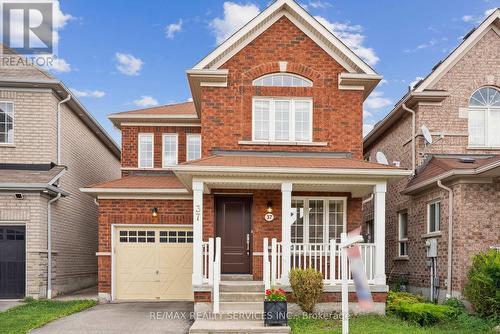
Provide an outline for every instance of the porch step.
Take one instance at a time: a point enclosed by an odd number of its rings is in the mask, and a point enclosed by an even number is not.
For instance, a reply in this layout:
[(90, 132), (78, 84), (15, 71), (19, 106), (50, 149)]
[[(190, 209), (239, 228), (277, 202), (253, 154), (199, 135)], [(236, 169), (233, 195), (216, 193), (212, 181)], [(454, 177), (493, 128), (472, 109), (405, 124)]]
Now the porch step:
[(289, 326), (271, 326), (265, 327), (262, 320), (240, 320), (236, 321), (226, 320), (207, 320), (201, 319), (194, 322), (189, 331), (190, 334), (209, 334), (225, 333), (238, 334), (261, 333), (267, 333), (271, 334), (273, 333), (288, 334), (292, 332)]
[(262, 281), (224, 281), (224, 280), (219, 283), (220, 292), (259, 292), (264, 293), (264, 285)]
[(221, 277), (221, 281), (253, 281), (253, 275), (249, 274), (222, 274)]
[(258, 291), (260, 292), (221, 292), (220, 295), (220, 301), (223, 302), (262, 302), (264, 299), (264, 295), (262, 291)]
[(221, 301), (219, 305), (220, 311), (222, 313), (243, 313), (247, 314), (254, 313), (263, 313), (263, 301), (255, 302), (223, 302)]

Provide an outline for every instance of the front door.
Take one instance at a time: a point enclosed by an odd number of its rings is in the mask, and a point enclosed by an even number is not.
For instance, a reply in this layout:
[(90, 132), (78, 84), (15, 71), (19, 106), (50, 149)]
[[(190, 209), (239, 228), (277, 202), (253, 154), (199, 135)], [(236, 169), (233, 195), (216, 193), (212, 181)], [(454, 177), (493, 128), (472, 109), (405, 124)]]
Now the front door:
[(25, 226), (0, 226), (0, 299), (24, 298), (25, 294)]
[(233, 274), (247, 274), (251, 273), (251, 197), (216, 197), (216, 235), (221, 238), (221, 259), (222, 273)]

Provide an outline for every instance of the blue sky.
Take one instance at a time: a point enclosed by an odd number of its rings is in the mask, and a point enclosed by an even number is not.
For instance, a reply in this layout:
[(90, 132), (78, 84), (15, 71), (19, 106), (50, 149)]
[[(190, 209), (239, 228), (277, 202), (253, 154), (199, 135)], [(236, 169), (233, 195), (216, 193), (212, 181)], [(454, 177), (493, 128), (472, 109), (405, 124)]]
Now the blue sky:
[[(57, 17), (59, 21), (59, 63), (51, 71), (76, 93), (83, 104), (109, 132), (116, 141), (120, 143), (120, 133), (112, 127), (106, 116), (111, 113), (155, 105), (187, 101), (190, 96), (185, 70), (193, 66), (214, 48), (217, 43), (269, 4), (269, 0), (234, 1), (171, 1), (65, 0), (60, 3), (61, 11)], [(462, 36), (483, 19), (490, 9), (500, 6), (500, 0), (428, 0), (412, 1), (390, 0), (365, 1), (347, 0), (340, 1), (302, 0), (302, 4), (328, 28), (338, 35), (380, 73), (385, 78), (365, 104), (365, 130), (384, 116), (417, 78), (425, 76), (433, 66), (459, 44)]]

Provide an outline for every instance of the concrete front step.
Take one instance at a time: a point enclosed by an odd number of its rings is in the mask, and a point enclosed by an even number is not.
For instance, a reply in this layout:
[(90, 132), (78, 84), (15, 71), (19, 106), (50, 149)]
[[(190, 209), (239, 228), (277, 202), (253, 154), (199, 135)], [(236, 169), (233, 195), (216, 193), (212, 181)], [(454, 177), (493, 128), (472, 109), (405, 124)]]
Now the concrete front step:
[(194, 322), (189, 331), (190, 334), (211, 334), (224, 333), (239, 334), (262, 333), (277, 333), (288, 334), (292, 332), (289, 326), (264, 326), (263, 321), (245, 320), (232, 321), (230, 320), (204, 320), (201, 319)]
[(224, 281), (253, 281), (253, 275), (249, 274), (222, 274), (221, 276), (221, 280)]
[(220, 295), (220, 301), (223, 302), (262, 302), (264, 299), (264, 294), (261, 292), (221, 292)]
[(264, 295), (264, 286), (263, 282), (257, 281), (221, 281), (219, 287), (221, 292), (260, 292)]
[(223, 313), (263, 313), (263, 301), (258, 302), (220, 302), (219, 304), (220, 312)]

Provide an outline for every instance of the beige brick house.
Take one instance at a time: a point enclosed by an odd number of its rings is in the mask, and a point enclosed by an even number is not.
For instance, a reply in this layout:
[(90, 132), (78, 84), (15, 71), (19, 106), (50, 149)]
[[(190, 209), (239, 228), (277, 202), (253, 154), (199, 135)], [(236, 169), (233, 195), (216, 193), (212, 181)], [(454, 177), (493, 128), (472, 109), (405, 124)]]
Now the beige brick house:
[[(399, 101), (395, 107), (364, 139), (364, 149), (365, 159), (376, 160), (377, 151), (383, 153), (390, 164), (396, 164), (415, 171), (415, 175), (390, 185), (387, 192), (386, 217), (386, 272), (389, 282), (408, 281), (410, 290), (422, 292), (430, 298), (442, 300), (448, 295), (460, 296), (466, 281), (466, 274), (474, 254), (500, 245), (500, 56), (500, 9), (498, 9), (473, 31), (464, 37), (463, 42), (446, 58), (435, 66), (432, 72)], [(372, 222), (371, 203), (368, 197), (364, 206), (364, 218), (369, 235)]]
[[(44, 298), (94, 285), (97, 281), (97, 207), (91, 198), (79, 192), (80, 187), (87, 184), (119, 177), (120, 150), (106, 132), (60, 81), (33, 66), (11, 67), (0, 66), (0, 299), (29, 297)], [(48, 283), (48, 270), (51, 266), (51, 287)], [(52, 260), (49, 265), (48, 256), (50, 251)]]

